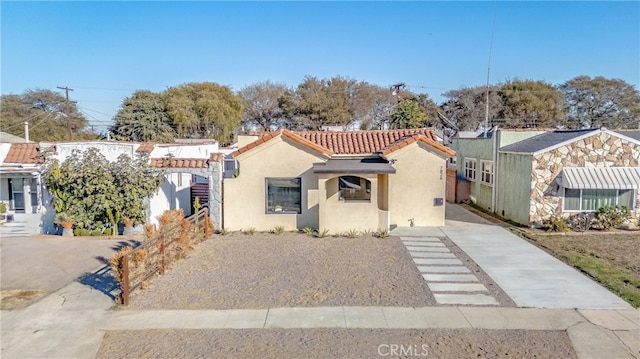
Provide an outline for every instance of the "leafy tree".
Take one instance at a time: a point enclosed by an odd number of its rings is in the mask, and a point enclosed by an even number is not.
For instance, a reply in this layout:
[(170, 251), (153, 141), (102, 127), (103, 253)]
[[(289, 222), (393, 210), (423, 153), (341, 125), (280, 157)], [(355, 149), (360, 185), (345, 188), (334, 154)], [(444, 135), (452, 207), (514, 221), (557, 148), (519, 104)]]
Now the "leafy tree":
[(144, 222), (146, 215), (145, 199), (152, 195), (160, 185), (162, 180), (161, 174), (152, 169), (146, 156), (132, 159), (125, 155), (120, 156), (115, 163), (109, 161), (94, 148), (82, 152), (75, 150), (62, 164), (55, 158), (47, 158), (43, 177), (46, 185), (54, 196), (53, 205), (58, 215), (63, 214), (73, 219), (77, 228), (92, 229), (99, 223), (110, 223), (115, 227), (125, 218), (131, 219), (136, 223)]
[(299, 84), (295, 92), (289, 91), (281, 98), (280, 105), (283, 109), (286, 115), (291, 120), (293, 128), (319, 129), (324, 125), (341, 125), (346, 126), (353, 118), (353, 113), (349, 106), (349, 80), (338, 77), (329, 80), (325, 79), (321, 80), (314, 77), (307, 76), (301, 84)]
[(498, 92), (502, 100), (502, 110), (499, 115), (505, 120), (504, 127), (518, 128), (545, 127), (550, 127), (562, 122), (564, 114), (562, 109), (563, 105), (563, 98), (561, 93), (553, 86), (542, 81), (524, 80), (514, 80), (502, 84)]
[(568, 108), (568, 128), (584, 128), (604, 126), (612, 128), (637, 128), (640, 124), (640, 93), (631, 85), (620, 79), (609, 79), (599, 76), (592, 78), (584, 75), (573, 78), (558, 87), (564, 95)]
[(114, 119), (115, 124), (110, 129), (116, 139), (143, 142), (173, 142), (177, 132), (172, 127), (171, 117), (169, 117), (164, 99), (162, 95), (150, 91), (140, 90), (133, 93), (133, 95), (125, 99)]
[[(450, 90), (442, 95), (448, 99), (442, 105), (445, 115), (456, 124), (459, 130), (477, 130), (481, 128), (485, 121), (486, 114), (487, 90), (484, 86), (470, 88), (465, 87), (455, 90)], [(497, 91), (497, 87), (493, 86), (489, 88), (489, 127), (502, 122), (498, 120), (499, 114), (502, 110), (502, 100)]]
[(29, 122), (29, 133), (31, 141), (58, 141), (87, 136), (88, 131), (83, 131), (86, 127), (87, 121), (74, 102), (67, 103), (65, 97), (58, 93), (47, 89), (38, 89), (36, 90), (28, 90), (21, 94), (1, 95), (0, 100), (0, 130), (5, 132), (24, 137), (24, 122)]
[(248, 86), (239, 91), (239, 95), (243, 100), (244, 116), (242, 121), (243, 125), (252, 128), (257, 128), (267, 131), (272, 131), (282, 127), (288, 127), (288, 121), (285, 117), (284, 110), (280, 106), (280, 100), (287, 92), (287, 88), (284, 84), (273, 83), (268, 81)]
[(170, 88), (163, 93), (166, 102), (168, 114), (175, 126), (179, 136), (191, 138), (214, 138), (223, 145), (232, 144), (235, 133), (240, 126), (242, 118), (242, 99), (228, 87), (209, 82), (189, 83), (176, 87)]
[(426, 115), (418, 102), (413, 99), (402, 99), (390, 117), (391, 128), (418, 128), (425, 127)]

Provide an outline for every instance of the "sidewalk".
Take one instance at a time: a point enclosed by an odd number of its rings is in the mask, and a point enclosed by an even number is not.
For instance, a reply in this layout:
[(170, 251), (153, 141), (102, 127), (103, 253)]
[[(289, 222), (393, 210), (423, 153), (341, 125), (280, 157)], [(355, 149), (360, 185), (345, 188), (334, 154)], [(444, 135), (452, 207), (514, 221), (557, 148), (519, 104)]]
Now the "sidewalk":
[(1, 312), (2, 332), (2, 358), (93, 358), (97, 353), (105, 330), (187, 329), (256, 328), (380, 328), (387, 329), (410, 328), (516, 329), (535, 330), (566, 330), (579, 358), (639, 358), (640, 312), (636, 310), (588, 310), (488, 307), (429, 307), (413, 308), (391, 307), (343, 307), (277, 308), (250, 310), (159, 310), (151, 311), (109, 310), (114, 304), (105, 294), (75, 282), (24, 310)]

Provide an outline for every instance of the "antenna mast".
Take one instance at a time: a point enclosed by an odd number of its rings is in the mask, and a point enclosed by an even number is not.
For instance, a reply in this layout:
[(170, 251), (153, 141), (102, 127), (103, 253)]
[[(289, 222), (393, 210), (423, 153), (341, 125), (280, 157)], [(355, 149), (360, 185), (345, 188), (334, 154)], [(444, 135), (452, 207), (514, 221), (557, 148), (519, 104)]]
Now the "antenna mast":
[(484, 133), (484, 137), (487, 137), (489, 117), (489, 86), (490, 70), (492, 54), (493, 40), (495, 28), (496, 14), (495, 7), (494, 9), (494, 15), (492, 29), (490, 42), (489, 57), (487, 73), (486, 90), (486, 101), (485, 116)]

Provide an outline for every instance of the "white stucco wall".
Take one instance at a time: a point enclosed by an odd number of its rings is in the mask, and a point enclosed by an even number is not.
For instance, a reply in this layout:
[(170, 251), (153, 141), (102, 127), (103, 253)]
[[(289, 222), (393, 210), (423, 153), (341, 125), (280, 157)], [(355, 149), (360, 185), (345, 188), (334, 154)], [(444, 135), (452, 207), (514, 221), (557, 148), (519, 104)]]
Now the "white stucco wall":
[[(191, 215), (190, 189), (191, 173), (169, 173), (165, 175), (165, 180), (154, 196), (149, 201), (149, 222), (158, 225), (158, 218), (164, 211), (182, 208), (186, 216)], [(180, 182), (180, 176), (182, 179)]]

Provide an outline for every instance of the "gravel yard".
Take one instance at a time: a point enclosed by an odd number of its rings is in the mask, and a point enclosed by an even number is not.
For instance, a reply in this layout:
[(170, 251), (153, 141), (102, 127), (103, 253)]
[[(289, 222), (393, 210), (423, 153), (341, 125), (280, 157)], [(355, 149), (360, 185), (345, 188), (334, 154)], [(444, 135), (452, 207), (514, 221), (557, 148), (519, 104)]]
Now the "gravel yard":
[(96, 358), (269, 358), (382, 358), (386, 357), (461, 358), (577, 358), (566, 331), (490, 330), (470, 329), (435, 329), (427, 330), (405, 329), (256, 329), (230, 330), (171, 330), (113, 331), (107, 332)]
[(270, 234), (258, 233), (251, 235), (240, 233), (232, 233), (225, 236), (216, 236), (198, 245), (187, 259), (177, 262), (164, 276), (153, 279), (146, 289), (133, 293), (129, 308), (134, 309), (239, 309), (285, 307), (338, 306), (400, 306), (411, 307), (437, 305), (435, 300), (399, 238), (376, 238), (369, 235), (353, 238), (335, 237), (319, 238), (297, 233)]

